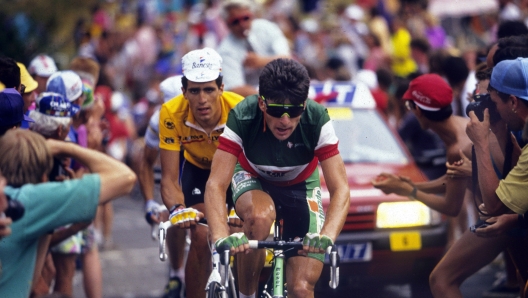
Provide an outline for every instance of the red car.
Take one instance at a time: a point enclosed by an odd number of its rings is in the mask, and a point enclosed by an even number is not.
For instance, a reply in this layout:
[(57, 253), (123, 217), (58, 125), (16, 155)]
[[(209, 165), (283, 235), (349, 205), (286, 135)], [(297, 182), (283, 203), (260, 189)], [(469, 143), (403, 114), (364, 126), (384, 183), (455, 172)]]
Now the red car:
[[(375, 108), (373, 98), (351, 83), (327, 83), (325, 84), (312, 84), (311, 95), (332, 94), (332, 100), (326, 104), (339, 140), (339, 149), (345, 164), (350, 191), (350, 203), (347, 217), (343, 229), (336, 241), (341, 259), (340, 272), (340, 287), (358, 286), (373, 282), (377, 286), (386, 283), (413, 283), (427, 285), (428, 274), (444, 254), (447, 237), (447, 223), (445, 217), (421, 203), (398, 195), (387, 195), (372, 186), (371, 182), (381, 171), (409, 177), (416, 182), (427, 180), (418, 168), (397, 133), (389, 127), (386, 121)], [(323, 204), (325, 211), (329, 203), (329, 196), (322, 174)], [(319, 289), (327, 287), (329, 268), (325, 269), (318, 285)]]

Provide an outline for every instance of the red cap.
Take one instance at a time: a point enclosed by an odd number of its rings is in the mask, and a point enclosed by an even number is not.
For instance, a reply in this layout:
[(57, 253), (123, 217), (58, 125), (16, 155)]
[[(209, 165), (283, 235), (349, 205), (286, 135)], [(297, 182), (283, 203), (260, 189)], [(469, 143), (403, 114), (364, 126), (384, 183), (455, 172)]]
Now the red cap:
[(424, 74), (411, 81), (408, 89), (403, 96), (403, 100), (412, 100), (416, 105), (425, 110), (432, 111), (437, 111), (451, 104), (453, 97), (451, 88), (443, 78), (436, 74)]

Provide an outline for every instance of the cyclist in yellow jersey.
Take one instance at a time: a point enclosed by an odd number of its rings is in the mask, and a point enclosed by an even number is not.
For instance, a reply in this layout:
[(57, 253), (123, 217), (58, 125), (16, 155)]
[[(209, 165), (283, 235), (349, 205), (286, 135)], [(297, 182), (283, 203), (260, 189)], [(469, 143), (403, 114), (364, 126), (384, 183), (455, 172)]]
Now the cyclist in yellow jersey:
[[(204, 202), (205, 184), (209, 176), (212, 159), (219, 142), (219, 137), (224, 130), (229, 111), (244, 98), (232, 92), (224, 92), (221, 73), (222, 58), (214, 50), (207, 48), (198, 50), (192, 51), (182, 57), (182, 66), (183, 70), (182, 87), (183, 94), (172, 99), (163, 105), (160, 111), (159, 129), (161, 166), (162, 170), (161, 191), (163, 202), (169, 210), (171, 222), (179, 228), (190, 228), (191, 234), (191, 243), (185, 271), (186, 297), (204, 297), (206, 281), (210, 271), (210, 253), (207, 241), (207, 227), (195, 224), (205, 213)], [(170, 251), (178, 249), (177, 243), (171, 243), (171, 235), (177, 234), (178, 229), (169, 229), (168, 239), (169, 255), (176, 255)], [(180, 154), (183, 149), (183, 159), (180, 166)]]

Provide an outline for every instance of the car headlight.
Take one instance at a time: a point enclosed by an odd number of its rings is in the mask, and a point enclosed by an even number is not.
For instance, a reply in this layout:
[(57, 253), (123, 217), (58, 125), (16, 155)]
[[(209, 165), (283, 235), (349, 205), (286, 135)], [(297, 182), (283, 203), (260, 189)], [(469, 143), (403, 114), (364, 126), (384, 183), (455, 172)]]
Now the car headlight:
[(432, 210), (421, 202), (415, 201), (410, 201), (408, 202), (389, 202), (381, 203), (378, 208), (377, 213), (376, 228), (396, 228), (411, 227), (433, 225), (440, 223), (440, 214), (437, 212)]

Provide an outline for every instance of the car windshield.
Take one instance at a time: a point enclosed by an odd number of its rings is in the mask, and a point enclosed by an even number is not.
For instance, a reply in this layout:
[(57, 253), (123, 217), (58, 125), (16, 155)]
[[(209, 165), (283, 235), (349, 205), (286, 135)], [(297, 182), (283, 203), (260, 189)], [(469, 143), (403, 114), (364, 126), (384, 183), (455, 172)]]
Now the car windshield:
[(365, 163), (384, 163), (407, 164), (408, 160), (403, 150), (384, 121), (375, 110), (365, 109), (353, 109), (342, 107), (344, 108), (328, 108), (329, 114), (333, 121), (333, 125), (339, 140), (339, 150), (345, 163), (357, 163), (361, 162)]

